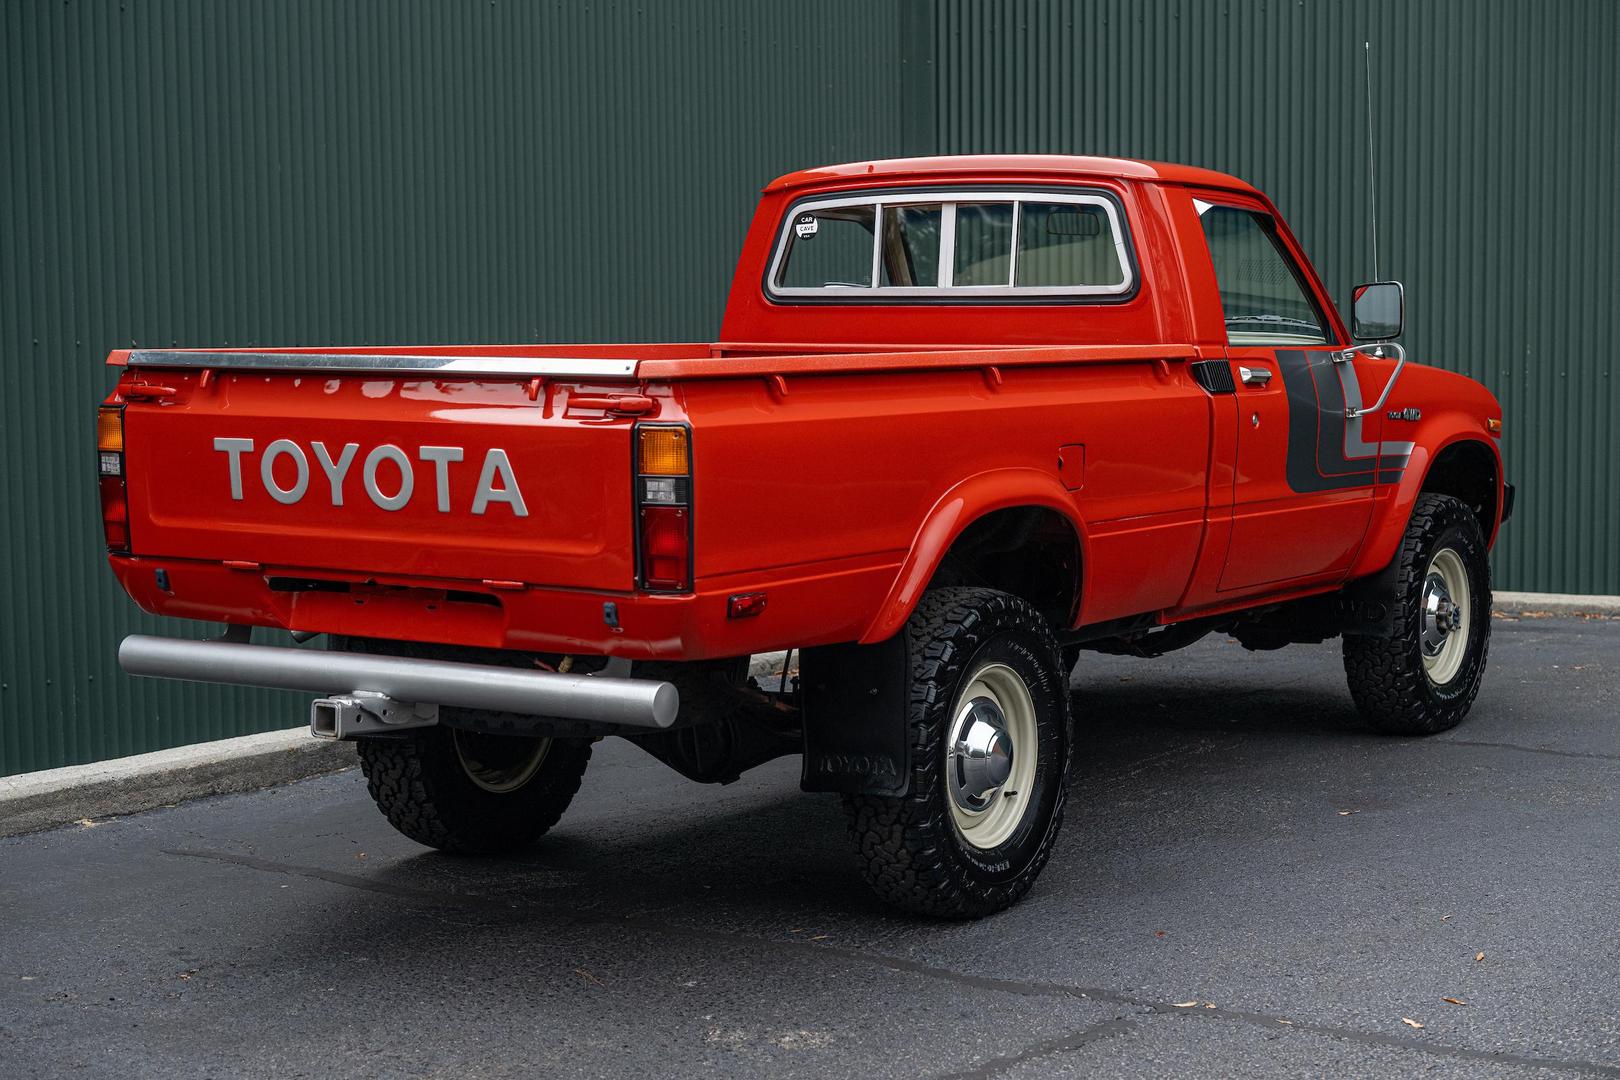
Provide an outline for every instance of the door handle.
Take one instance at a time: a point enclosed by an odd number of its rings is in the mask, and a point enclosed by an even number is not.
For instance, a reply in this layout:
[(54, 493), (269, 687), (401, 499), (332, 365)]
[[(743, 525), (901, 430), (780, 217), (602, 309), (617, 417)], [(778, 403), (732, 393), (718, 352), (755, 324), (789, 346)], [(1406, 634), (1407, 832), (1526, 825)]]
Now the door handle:
[(1273, 372), (1268, 368), (1252, 368), (1245, 366), (1239, 366), (1239, 372), (1241, 380), (1245, 385), (1265, 387), (1273, 377)]

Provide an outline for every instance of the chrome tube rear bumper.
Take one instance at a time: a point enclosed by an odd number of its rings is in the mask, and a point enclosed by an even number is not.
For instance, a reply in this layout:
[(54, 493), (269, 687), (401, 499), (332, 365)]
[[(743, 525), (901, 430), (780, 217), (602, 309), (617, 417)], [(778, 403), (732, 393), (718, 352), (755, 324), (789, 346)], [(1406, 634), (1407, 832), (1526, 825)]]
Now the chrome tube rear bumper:
[(198, 641), (135, 635), (125, 638), (119, 649), (119, 665), (132, 675), (303, 691), (324, 695), (343, 695), (362, 691), (409, 703), (446, 706), (585, 721), (655, 730), (671, 727), (679, 711), (679, 692), (668, 682), (547, 672), (489, 665), (210, 641)]

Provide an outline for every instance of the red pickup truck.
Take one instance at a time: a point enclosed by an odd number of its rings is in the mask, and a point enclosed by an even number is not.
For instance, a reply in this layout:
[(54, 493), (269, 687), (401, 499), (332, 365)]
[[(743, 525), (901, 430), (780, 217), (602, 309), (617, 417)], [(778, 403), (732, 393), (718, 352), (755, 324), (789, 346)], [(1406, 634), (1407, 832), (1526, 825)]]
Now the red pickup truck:
[[(110, 566), (145, 611), (227, 624), (206, 642), (131, 636), (119, 656), (132, 674), (307, 690), (315, 734), (356, 740), (371, 792), (392, 823), (411, 838), (451, 852), (496, 853), (524, 847), (557, 822), (579, 785), (595, 739), (624, 736), (694, 780), (723, 782), (775, 756), (802, 752), (804, 789), (841, 793), (864, 875), (882, 898), (919, 913), (968, 918), (1004, 908), (1029, 889), (1055, 842), (1074, 748), (1069, 673), (1083, 649), (1159, 656), (1216, 630), (1258, 650), (1341, 636), (1350, 692), (1372, 729), (1399, 734), (1437, 733), (1461, 721), (1479, 689), (1490, 631), (1489, 550), (1513, 503), (1502, 469), (1500, 404), (1478, 383), (1404, 358), (1402, 287), (1385, 281), (1356, 289), (1349, 332), (1276, 207), (1248, 183), (1201, 168), (1105, 158), (1030, 156), (885, 160), (792, 173), (765, 188), (736, 270), (718, 343), (114, 351), (122, 378), (99, 412), (101, 496)], [(751, 655), (800, 649), (797, 678), (750, 678)], [(252, 643), (253, 626), (326, 636), (326, 648)]]

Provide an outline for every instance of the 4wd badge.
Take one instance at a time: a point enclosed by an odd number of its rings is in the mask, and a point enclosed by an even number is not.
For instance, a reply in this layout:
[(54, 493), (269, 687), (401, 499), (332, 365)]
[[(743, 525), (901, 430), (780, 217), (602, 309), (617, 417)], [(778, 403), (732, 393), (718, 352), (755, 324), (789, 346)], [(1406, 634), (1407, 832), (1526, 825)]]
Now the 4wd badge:
[(798, 238), (806, 240), (814, 237), (819, 229), (819, 222), (814, 215), (807, 214), (800, 217), (795, 224), (795, 232)]

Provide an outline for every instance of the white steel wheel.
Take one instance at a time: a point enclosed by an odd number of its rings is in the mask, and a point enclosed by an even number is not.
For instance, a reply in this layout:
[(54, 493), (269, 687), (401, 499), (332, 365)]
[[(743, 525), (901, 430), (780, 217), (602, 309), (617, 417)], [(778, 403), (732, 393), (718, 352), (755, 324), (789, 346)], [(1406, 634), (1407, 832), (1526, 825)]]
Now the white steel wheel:
[(954, 826), (971, 847), (988, 851), (1006, 842), (1017, 829), (1028, 809), (1039, 760), (1039, 734), (1034, 700), (1022, 677), (1008, 665), (992, 662), (977, 668), (968, 679), (951, 712), (951, 726), (945, 743), (947, 800)]
[(550, 750), (552, 741), (549, 737), (530, 737), (489, 734), (452, 729), (456, 755), (468, 779), (476, 786), (485, 791), (498, 794), (510, 793), (523, 787), (538, 773)]
[(1472, 614), (1469, 576), (1462, 558), (1454, 549), (1447, 547), (1436, 552), (1429, 564), (1422, 591), (1420, 639), (1425, 672), (1432, 685), (1443, 686), (1451, 682), (1461, 669), (1467, 656)]

